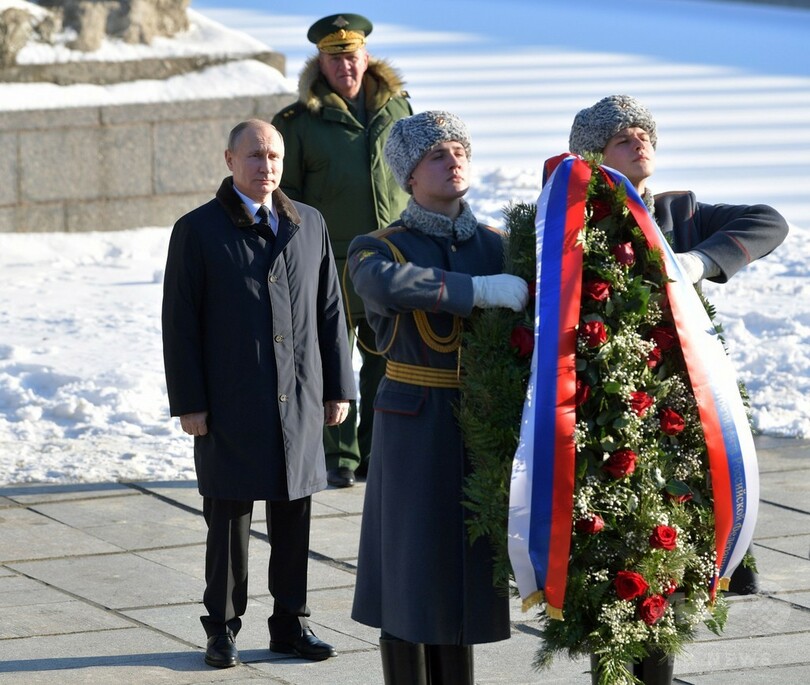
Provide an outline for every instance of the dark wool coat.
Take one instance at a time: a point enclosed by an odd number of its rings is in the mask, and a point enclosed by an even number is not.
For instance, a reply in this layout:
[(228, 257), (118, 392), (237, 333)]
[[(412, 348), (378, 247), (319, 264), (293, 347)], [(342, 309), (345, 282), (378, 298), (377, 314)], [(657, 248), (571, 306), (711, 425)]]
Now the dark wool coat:
[(738, 271), (751, 262), (768, 254), (783, 242), (788, 232), (788, 225), (784, 218), (772, 208), (766, 205), (736, 205), (699, 203), (693, 192), (685, 191), (659, 193), (654, 199), (656, 221), (664, 234), (671, 234), (674, 252), (684, 252), (696, 249), (712, 259), (721, 270), (720, 276), (709, 279), (716, 282), (726, 282)]
[[(299, 101), (280, 111), (271, 122), (281, 132), (285, 145), (284, 170), (280, 188), (291, 198), (316, 207), (323, 215), (328, 226), (339, 274), (342, 274), (349, 243), (355, 236), (385, 227), (397, 219), (405, 207), (409, 196), (399, 187), (384, 159), (383, 148), (394, 122), (413, 113), (399, 74), (384, 61), (371, 58), (363, 80), (363, 91), (365, 95), (366, 122), (359, 121), (343, 99), (332, 90), (319, 70), (318, 60), (315, 56), (303, 68), (299, 82)], [(353, 317), (363, 316), (362, 304), (350, 288), (349, 300)]]
[(194, 439), (194, 454), (200, 494), (214, 498), (244, 500), (294, 500), (326, 488), (322, 437), (325, 400), (355, 399), (354, 379), (337, 274), (323, 218), (315, 209), (288, 199), (279, 189), (272, 196), (280, 219), (274, 248), (255, 232), (252, 216), (235, 191), (231, 177), (224, 180), (214, 199), (179, 219), (172, 230), (164, 279), (163, 322), (164, 358), (171, 415), (176, 416), (208, 410), (208, 434)]
[[(383, 378), (376, 396), (372, 452), (367, 479), (352, 618), (411, 642), (434, 644), (472, 644), (507, 639), (510, 634), (508, 599), (493, 588), (492, 548), (484, 538), (471, 545), (466, 532), (462, 485), (470, 467), (454, 412), (459, 398), (459, 390), (418, 386)], [(454, 315), (468, 318), (473, 308), (472, 275), (487, 275), (502, 272), (503, 247), (501, 234), (479, 225), (471, 239), (453, 245), (449, 238), (430, 237), (414, 230), (395, 228), (356, 238), (349, 248), (349, 269), (354, 285), (365, 303), (368, 320), (376, 332), (378, 349), (386, 349), (396, 329), (395, 339), (385, 357), (394, 361), (452, 370), (457, 368), (457, 352), (435, 352), (421, 339), (410, 311), (427, 311), (429, 322), (437, 335), (448, 335)], [(383, 234), (396, 245), (409, 263), (397, 265), (388, 246), (379, 239)]]

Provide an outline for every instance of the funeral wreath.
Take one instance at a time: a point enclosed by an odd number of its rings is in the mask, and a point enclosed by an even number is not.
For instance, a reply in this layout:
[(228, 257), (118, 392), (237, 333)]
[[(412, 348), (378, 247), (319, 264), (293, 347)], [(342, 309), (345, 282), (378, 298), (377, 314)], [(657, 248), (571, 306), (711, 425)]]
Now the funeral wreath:
[[(726, 621), (727, 603), (709, 588), (717, 570), (711, 484), (703, 431), (665, 291), (668, 279), (659, 249), (651, 249), (626, 204), (625, 188), (611, 182), (594, 161), (588, 189), (584, 224), (579, 237), (583, 250), (582, 290), (576, 354), (576, 465), (569, 572), (561, 621), (540, 614), (542, 639), (535, 661), (537, 668), (547, 667), (557, 652), (597, 655), (601, 683), (636, 683), (626, 666), (652, 653), (676, 654), (693, 638), (700, 623), (719, 633)], [(511, 465), (517, 444), (534, 343), (534, 302), (522, 314), (498, 309), (477, 312), (465, 334), (462, 356), (463, 376), (459, 418), (474, 467), (465, 485), (470, 537), (489, 536), (496, 548), (496, 583), (507, 589), (511, 581), (506, 532)], [(535, 282), (535, 206), (514, 204), (505, 210), (508, 242), (505, 270)]]

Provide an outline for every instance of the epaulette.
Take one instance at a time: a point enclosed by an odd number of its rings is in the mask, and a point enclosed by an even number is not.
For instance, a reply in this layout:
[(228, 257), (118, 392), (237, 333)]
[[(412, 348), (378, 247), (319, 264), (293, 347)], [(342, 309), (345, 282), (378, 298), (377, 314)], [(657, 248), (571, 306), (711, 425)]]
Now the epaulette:
[(399, 220), (387, 227), (375, 230), (367, 234), (368, 236), (380, 239), (392, 234), (393, 233), (401, 232), (407, 230), (407, 226)]
[(297, 101), (296, 102), (288, 106), (282, 110), (279, 114), (284, 120), (289, 120), (294, 118), (306, 111), (306, 107), (303, 102)]
[(479, 223), (478, 226), (484, 229), (502, 236), (505, 235), (505, 231), (501, 229), (485, 224)]
[(671, 195), (683, 195), (688, 194), (692, 191), (684, 190), (673, 190), (669, 191), (665, 191), (660, 193), (657, 193), (653, 196), (657, 199)]

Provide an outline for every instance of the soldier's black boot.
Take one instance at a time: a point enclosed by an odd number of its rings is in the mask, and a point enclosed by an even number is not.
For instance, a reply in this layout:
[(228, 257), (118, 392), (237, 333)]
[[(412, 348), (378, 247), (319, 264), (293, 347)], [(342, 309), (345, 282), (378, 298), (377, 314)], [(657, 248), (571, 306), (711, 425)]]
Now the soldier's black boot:
[(742, 564), (735, 569), (731, 576), (728, 591), (740, 595), (749, 595), (758, 593), (758, 579), (757, 575), (751, 568), (745, 567)]
[(668, 655), (653, 651), (651, 654), (640, 662), (633, 665), (633, 675), (646, 685), (672, 685), (674, 665), (674, 656)]
[(426, 645), (427, 657), (430, 676), (430, 685), (474, 685), (474, 679), (473, 647), (468, 645)]
[(393, 638), (380, 637), (380, 649), (382, 661), (384, 685), (430, 685), (427, 666), (425, 645), (413, 643)]

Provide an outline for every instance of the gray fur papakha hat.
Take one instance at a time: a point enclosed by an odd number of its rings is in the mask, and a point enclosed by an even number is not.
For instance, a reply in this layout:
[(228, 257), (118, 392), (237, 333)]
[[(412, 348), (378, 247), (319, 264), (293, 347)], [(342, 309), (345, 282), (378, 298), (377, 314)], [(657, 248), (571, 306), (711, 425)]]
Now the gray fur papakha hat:
[(657, 144), (657, 135), (655, 121), (648, 109), (633, 97), (625, 95), (613, 95), (604, 98), (589, 108), (584, 109), (577, 113), (572, 126), (569, 139), (569, 151), (575, 154), (602, 153), (610, 138), (627, 127), (640, 127), (648, 133), (653, 149)]
[(466, 151), (468, 160), (471, 156), (471, 145), (467, 127), (459, 117), (447, 111), (427, 111), (396, 121), (386, 142), (384, 149), (385, 158), (397, 182), (406, 192), (410, 193), (409, 179), (414, 169), (428, 151), (439, 143), (452, 141), (461, 143)]

